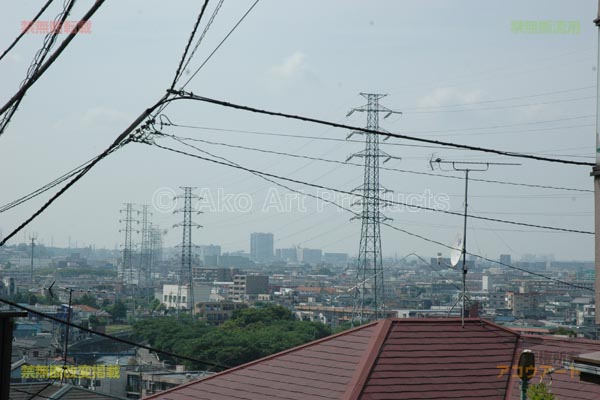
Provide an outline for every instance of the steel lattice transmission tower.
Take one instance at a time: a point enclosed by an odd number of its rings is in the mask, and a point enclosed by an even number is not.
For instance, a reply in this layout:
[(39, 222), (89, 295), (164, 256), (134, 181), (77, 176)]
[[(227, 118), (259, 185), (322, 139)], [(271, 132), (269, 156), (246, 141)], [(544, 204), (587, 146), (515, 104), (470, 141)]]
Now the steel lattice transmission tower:
[(187, 284), (187, 296), (186, 300), (187, 308), (193, 316), (194, 312), (194, 295), (192, 269), (192, 227), (200, 228), (202, 226), (192, 221), (192, 198), (200, 198), (192, 192), (194, 187), (180, 187), (184, 192), (183, 196), (177, 196), (184, 199), (184, 205), (182, 209), (175, 210), (174, 213), (183, 212), (184, 218), (182, 222), (173, 226), (175, 227), (180, 226), (183, 228), (183, 237), (181, 245), (182, 252), (181, 255), (181, 267), (178, 284), (177, 313), (179, 314), (182, 297), (182, 287)]
[(151, 223), (149, 219), (150, 214), (148, 205), (142, 205), (141, 218), (141, 232), (140, 257), (139, 286), (149, 286), (150, 280), (151, 248)]
[(162, 260), (162, 254), (163, 242), (162, 235), (163, 233), (158, 225), (152, 225), (150, 228), (150, 282), (153, 286), (153, 275), (156, 271), (157, 267)]
[(124, 228), (120, 229), (119, 232), (124, 232), (125, 234), (123, 249), (123, 254), (121, 268), (121, 283), (124, 284), (126, 283), (133, 284), (133, 267), (132, 262), (134, 245), (133, 244), (133, 232), (138, 232), (133, 226), (133, 224), (139, 224), (139, 220), (133, 217), (139, 213), (134, 207), (134, 203), (124, 203), (124, 208), (120, 210), (120, 214), (124, 214), (124, 218), (120, 219), (118, 222), (124, 224)]
[[(381, 213), (382, 201), (382, 194), (388, 191), (380, 185), (379, 171), (380, 159), (384, 158), (384, 163), (394, 157), (380, 150), (380, 135), (373, 133), (367, 133), (360, 131), (356, 131), (349, 134), (348, 139), (354, 134), (365, 134), (365, 149), (350, 156), (347, 161), (355, 157), (360, 157), (364, 159), (364, 176), (363, 185), (353, 190), (361, 196), (358, 204), (362, 206), (362, 210), (354, 219), (360, 218), (362, 222), (359, 250), (358, 264), (354, 297), (352, 324), (356, 322), (360, 324), (365, 320), (385, 318), (385, 297), (380, 228), (380, 223), (388, 219)], [(367, 129), (377, 131), (384, 131), (379, 126), (379, 113), (385, 113), (384, 119), (393, 113), (402, 114), (379, 105), (379, 100), (387, 95), (384, 94), (359, 93), (367, 100), (367, 104), (361, 107), (352, 109), (346, 116), (350, 116), (354, 112), (367, 112)]]

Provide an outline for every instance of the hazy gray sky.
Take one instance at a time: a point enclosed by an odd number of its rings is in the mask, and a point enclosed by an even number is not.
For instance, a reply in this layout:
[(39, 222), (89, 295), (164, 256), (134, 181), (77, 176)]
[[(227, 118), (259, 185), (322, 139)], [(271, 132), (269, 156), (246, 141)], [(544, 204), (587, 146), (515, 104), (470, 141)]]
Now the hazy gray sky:
[[(389, 93), (382, 103), (405, 114), (388, 118), (381, 126), (391, 131), (513, 151), (551, 154), (581, 160), (593, 161), (597, 33), (592, 21), (596, 14), (597, 1), (417, 1), (297, 1), (263, 0), (187, 88), (195, 93), (250, 105), (364, 126), (365, 114), (344, 115), (350, 108), (365, 104), (359, 92)], [(169, 85), (202, 1), (127, 0), (107, 2), (94, 17), (89, 34), (80, 35), (27, 95), (6, 132), (0, 137), (1, 205), (26, 194), (102, 151), (144, 109), (157, 100)], [(263, 205), (276, 194), (285, 201), (286, 191), (249, 174), (132, 143), (105, 160), (26, 229), (37, 233), (46, 244), (67, 245), (67, 241), (113, 247), (122, 241), (118, 214), (123, 202), (152, 204), (156, 191), (194, 185), (217, 204), (219, 194), (253, 199), (250, 212), (206, 211), (194, 219), (205, 227), (193, 233), (195, 244), (220, 243), (225, 250), (249, 249), (249, 234), (257, 230), (275, 233), (275, 247), (303, 246), (357, 254), (360, 221), (349, 222), (350, 215), (307, 198), (302, 211), (291, 198), (292, 208), (278, 211)], [(470, 186), (472, 213), (493, 217), (593, 231), (593, 194), (472, 182)], [(470, 220), (469, 250), (492, 257), (509, 252), (516, 258), (528, 253), (553, 254), (559, 259), (592, 259), (593, 236), (553, 232)], [(350, 191), (362, 182), (363, 169), (200, 143), (195, 144), (208, 151), (248, 167)], [(346, 131), (254, 115), (195, 102), (176, 102), (164, 112), (175, 123), (215, 128), (345, 138)], [(350, 154), (362, 149), (362, 144), (193, 129), (165, 128), (165, 133), (343, 161)], [(472, 177), (592, 189), (589, 168), (520, 160), (522, 167), (493, 167)], [(464, 187), (462, 181), (382, 170), (381, 183), (395, 192), (396, 199), (437, 198), (454, 211), (462, 211)], [(388, 210), (395, 226), (451, 245), (463, 219), (436, 213)], [(515, 161), (480, 153), (393, 145), (408, 142), (391, 139), (381, 148), (403, 160), (392, 160), (385, 166), (427, 172), (432, 151), (442, 158), (466, 160)], [(44, 35), (30, 33), (0, 64), (0, 95), (3, 103), (15, 92)], [(188, 70), (193, 72), (253, 2), (226, 0)], [(0, 47), (3, 51), (41, 6), (42, 1), (24, 0), (3, 5), (0, 20)], [(384, 255), (402, 255), (415, 251), (428, 256), (444, 249), (382, 226)], [(560, 21), (581, 27), (579, 34), (531, 34), (515, 32), (524, 21)], [(49, 197), (45, 195), (1, 215), (0, 226), (5, 236)], [(168, 230), (166, 245), (178, 244), (181, 230), (170, 228), (182, 217), (155, 209), (153, 221)], [(71, 19), (76, 20), (93, 2), (80, 0)], [(60, 0), (41, 18), (48, 21), (59, 12)], [(165, 145), (182, 148), (170, 139), (160, 140)], [(446, 106), (466, 103), (478, 103), (461, 107)], [(24, 241), (22, 233), (12, 243)]]

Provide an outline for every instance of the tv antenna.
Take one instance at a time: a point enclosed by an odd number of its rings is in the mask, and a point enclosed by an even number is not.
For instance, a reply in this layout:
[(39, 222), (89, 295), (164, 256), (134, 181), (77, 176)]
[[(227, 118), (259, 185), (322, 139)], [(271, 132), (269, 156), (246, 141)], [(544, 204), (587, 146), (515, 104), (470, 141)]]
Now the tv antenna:
[[(468, 268), (466, 264), (467, 244), (468, 199), (468, 184), (470, 172), (487, 172), (490, 166), (517, 166), (522, 164), (514, 163), (502, 163), (484, 162), (466, 161), (444, 160), (440, 158), (436, 158), (433, 154), (429, 163), (433, 171), (435, 163), (441, 171), (451, 171), (448, 169), (444, 169), (443, 165), (450, 165), (453, 171), (465, 172), (464, 218), (462, 239), (460, 234), (455, 241), (452, 252), (451, 261), (453, 267), (457, 266), (462, 257), (462, 290), (456, 302), (451, 309), (450, 313), (460, 302), (461, 306), (461, 324), (464, 329), (464, 320), (466, 312), (466, 279)], [(460, 255), (457, 254), (460, 249)]]

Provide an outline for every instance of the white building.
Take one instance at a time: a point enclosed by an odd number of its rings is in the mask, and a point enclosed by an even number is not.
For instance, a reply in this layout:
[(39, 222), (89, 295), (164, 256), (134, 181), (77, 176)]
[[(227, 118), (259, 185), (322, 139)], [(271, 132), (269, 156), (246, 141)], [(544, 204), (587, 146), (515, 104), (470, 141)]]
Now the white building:
[[(187, 309), (190, 296), (190, 290), (189, 285), (181, 285), (181, 291), (179, 285), (175, 284), (164, 284), (159, 299), (167, 308), (183, 309)], [(211, 293), (211, 286), (207, 284), (193, 284), (193, 290), (194, 304), (201, 302), (205, 302), (209, 301)]]

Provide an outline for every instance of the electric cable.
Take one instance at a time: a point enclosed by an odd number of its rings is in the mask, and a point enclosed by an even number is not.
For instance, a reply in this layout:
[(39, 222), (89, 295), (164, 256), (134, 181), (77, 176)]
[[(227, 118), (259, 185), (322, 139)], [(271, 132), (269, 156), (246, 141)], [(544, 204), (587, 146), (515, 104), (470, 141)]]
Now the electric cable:
[[(207, 153), (213, 157), (222, 159), (226, 161), (225, 163), (195, 155), (190, 156), (203, 159), (209, 161), (245, 170), (259, 176), (271, 182), (288, 190), (308, 195), (334, 205), (341, 209), (349, 212), (356, 216), (361, 215), (335, 202), (317, 195), (301, 192), (273, 180), (269, 180), (266, 176), (274, 177), (278, 179), (286, 180), (298, 183), (302, 183), (310, 186), (314, 185), (303, 182), (294, 180), (288, 178), (280, 177), (275, 175), (249, 169), (232, 162), (223, 157), (217, 156), (201, 150), (200, 151)], [(487, 258), (471, 252), (466, 253), (481, 259), (529, 274), (570, 286), (575, 288), (587, 290), (593, 289), (578, 285), (531, 271)], [(452, 250), (461, 250), (432, 239), (416, 234), (382, 221), (380, 223), (393, 229), (428, 242), (433, 243)], [(158, 147), (163, 147), (159, 145), (153, 144)], [(326, 188), (333, 191), (336, 189)], [(147, 141), (142, 143), (150, 144)], [(178, 149), (174, 151), (180, 152)], [(189, 154), (184, 152), (180, 153)]]
[(183, 53), (170, 88), (173, 89), (180, 77), (183, 72), (184, 66), (188, 52), (198, 28), (207, 6), (210, 0), (204, 0), (204, 2), (196, 20)]
[(18, 101), (20, 101), (25, 94), (49, 68), (54, 63), (75, 37), (79, 31), (83, 26), (95, 13), (104, 3), (107, 0), (96, 0), (92, 6), (88, 11), (76, 25), (71, 33), (66, 37), (57, 50), (53, 52), (50, 56), (38, 69), (30, 78), (0, 109), (0, 115), (5, 113), (9, 109)]
[[(159, 107), (168, 102), (179, 100), (176, 98), (170, 98), (167, 93), (162, 98), (149, 108), (145, 110), (116, 138), (112, 144), (76, 175), (63, 187), (47, 201), (35, 212), (9, 234), (0, 241), (0, 248), (4, 245), (13, 237), (32, 221), (40, 215), (71, 187), (91, 170), (100, 161), (109, 155), (116, 149), (132, 140), (130, 134), (135, 130), (140, 133), (143, 129), (137, 127)], [(105, 0), (97, 0), (97, 5)]]
[[(539, 277), (579, 289), (593, 291), (593, 289), (575, 284), (556, 278), (551, 277), (522, 268), (498, 261), (467, 251), (466, 254), (476, 257), (489, 262), (493, 263), (531, 275)], [(441, 242), (426, 237), (418, 234), (413, 233), (385, 222), (380, 223), (392, 229), (431, 243), (444, 247), (451, 250), (460, 250)]]
[(213, 50), (209, 55), (196, 70), (184, 84), (182, 87), (182, 89), (186, 87), (190, 82), (208, 62), (218, 50), (233, 33), (237, 28), (250, 13), (254, 8), (258, 4), (259, 0), (255, 0), (255, 1), (246, 12), (238, 21), (221, 41)]
[[(156, 143), (145, 143), (168, 151), (222, 165), (240, 169), (248, 172), (295, 183), (315, 188), (333, 191), (342, 194), (356, 196), (365, 199), (370, 199), (366, 196), (351, 192), (290, 178), (248, 168), (228, 162), (219, 161), (180, 150), (160, 145)], [(514, 221), (486, 217), (475, 215), (468, 215), (469, 218), (479, 219), (493, 222), (544, 229), (573, 233), (593, 235), (594, 232), (581, 230), (557, 227), (526, 223)], [(422, 209), (422, 210), (438, 212), (451, 215), (460, 216), (465, 216), (461, 213), (447, 210), (436, 209), (431, 207), (417, 205), (413, 205), (406, 203), (392, 200), (380, 199), (382, 203), (402, 206), (410, 208)]]
[(551, 100), (543, 102), (509, 105), (499, 106), (493, 107), (473, 108), (442, 110), (420, 111), (404, 112), (407, 114), (426, 114), (449, 113), (471, 112), (480, 111), (490, 111), (510, 109), (544, 105), (561, 103), (572, 102), (594, 99), (597, 97), (595, 96), (585, 96), (587, 97), (582, 97), (565, 99)]
[(178, 79), (182, 75), (193, 58), (199, 47), (215, 19), (217, 15), (223, 4), (224, 0), (219, 0), (213, 12), (202, 33), (196, 43), (190, 55), (185, 63), (181, 69)]
[(16, 38), (0, 56), (0, 61), (13, 49), (20, 40), (29, 30), (33, 25), (51, 4), (55, 0), (48, 0), (42, 7), (39, 11), (29, 23)]
[(278, 112), (246, 106), (196, 95), (190, 92), (168, 90), (169, 93), (178, 95), (182, 98), (195, 100), (224, 107), (266, 115), (279, 117), (307, 122), (339, 128), (352, 130), (400, 139), (459, 148), (511, 157), (529, 159), (570, 165), (585, 166), (596, 166), (592, 163), (537, 156), (529, 154), (499, 150), (456, 143), (418, 137), (357, 127), (309, 117), (298, 115)]
[[(341, 165), (348, 165), (365, 167), (361, 164), (322, 158), (270, 150), (253, 147), (237, 145), (227, 143), (210, 141), (209, 140), (165, 134), (167, 136), (177, 138), (181, 140), (185, 140), (201, 142), (208, 144), (248, 150), (259, 152), (286, 156), (295, 158), (299, 158), (338, 164)], [(473, 181), (517, 186), (521, 186), (535, 188), (550, 189), (581, 192), (593, 193), (593, 190), (572, 188), (535, 184), (529, 184), (494, 180), (475, 178), (469, 178)], [(438, 177), (463, 180), (464, 178), (459, 176), (440, 174), (409, 170), (380, 166), (381, 170), (393, 171), (419, 175)], [(335, 139), (344, 142), (346, 141), (342, 139)], [(170, 124), (166, 126), (180, 126)], [(320, 137), (314, 137), (316, 140)]]
[(417, 107), (403, 107), (400, 109), (409, 111), (411, 110), (434, 109), (456, 107), (461, 107), (474, 105), (500, 102), (530, 98), (559, 94), (572, 92), (579, 91), (596, 88), (596, 85), (591, 85), (582, 87), (553, 91), (536, 94), (520, 96), (515, 96), (503, 98), (486, 100), (473, 102), (468, 102), (449, 105)]
[[(51, 31), (46, 34), (43, 43), (42, 48), (37, 51), (27, 71), (26, 76), (21, 84), (21, 88), (37, 73), (45, 59), (51, 50), (57, 38), (64, 23), (68, 17), (77, 0), (65, 0), (63, 4), (63, 9), (59, 15), (54, 20)], [(18, 108), (21, 102), (24, 98), (24, 93), (23, 96), (19, 97), (4, 114), (0, 123), (0, 135), (4, 132)]]

